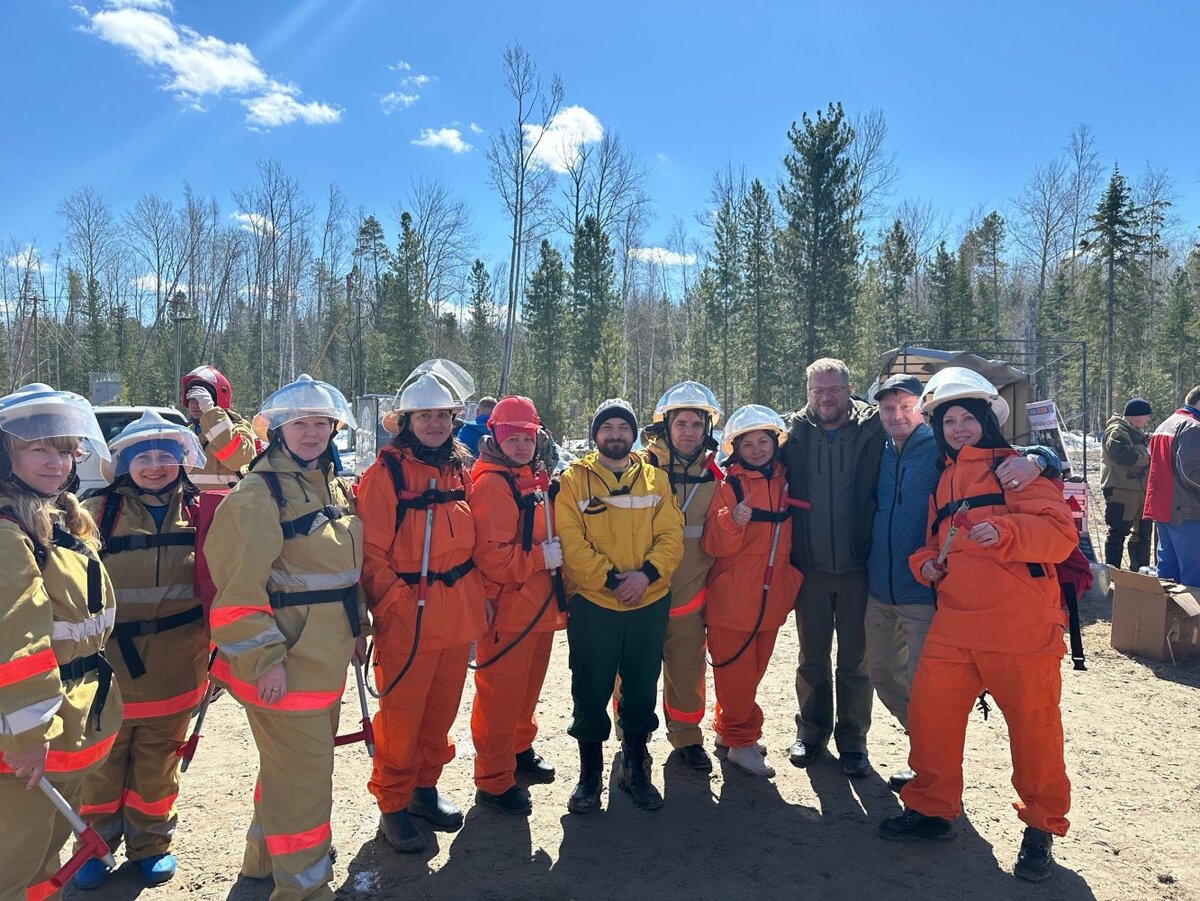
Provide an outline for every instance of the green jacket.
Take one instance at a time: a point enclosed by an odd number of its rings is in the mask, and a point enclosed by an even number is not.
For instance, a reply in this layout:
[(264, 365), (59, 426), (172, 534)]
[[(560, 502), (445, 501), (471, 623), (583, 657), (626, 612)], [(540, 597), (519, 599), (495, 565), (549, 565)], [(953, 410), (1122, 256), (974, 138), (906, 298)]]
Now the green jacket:
[(876, 502), (875, 493), (886, 435), (877, 414), (877, 408), (853, 398), (850, 420), (832, 436), (817, 423), (807, 406), (787, 416), (789, 432), (781, 453), (789, 476), (789, 496), (810, 502), (811, 510), (793, 509), (791, 564), (803, 572), (816, 570), (840, 574), (866, 569)]
[(1148, 435), (1130, 425), (1122, 416), (1113, 414), (1107, 423), (1102, 442), (1101, 485), (1107, 502), (1123, 504), (1126, 511), (1139, 511), (1133, 518), (1140, 514), (1144, 503), (1149, 464)]

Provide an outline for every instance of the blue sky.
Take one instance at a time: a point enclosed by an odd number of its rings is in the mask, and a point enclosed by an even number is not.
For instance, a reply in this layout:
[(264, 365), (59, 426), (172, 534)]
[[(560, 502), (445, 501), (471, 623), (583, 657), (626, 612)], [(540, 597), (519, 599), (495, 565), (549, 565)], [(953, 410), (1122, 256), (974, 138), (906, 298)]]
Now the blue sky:
[(714, 171), (730, 161), (771, 183), (778, 177), (790, 122), (837, 99), (852, 113), (881, 108), (901, 175), (893, 200), (920, 197), (959, 225), (971, 210), (1005, 206), (1034, 169), (1060, 151), (1076, 123), (1092, 127), (1106, 172), (1115, 160), (1134, 178), (1149, 164), (1168, 169), (1176, 181), (1176, 212), (1193, 236), (1200, 221), (1200, 119), (1196, 97), (1200, 12), (1186, 3), (762, 2), (388, 2), (384, 0), (26, 0), (5, 5), (5, 43), (0, 68), (8, 92), (6, 137), (0, 147), (0, 240), (35, 241), (46, 252), (60, 239), (59, 201), (78, 185), (90, 184), (119, 212), (147, 191), (178, 200), (183, 179), (233, 212), (230, 191), (254, 182), (256, 158), (276, 157), (319, 204), (330, 181), (339, 183), (353, 205), (377, 214), (394, 241), (393, 207), (415, 173), (438, 178), (467, 202), (488, 264), (503, 257), (505, 228), (499, 200), (487, 185), (486, 141), (512, 114), (501, 84), (500, 55), (505, 45), (519, 39), (546, 75), (558, 71), (582, 122), (617, 132), (645, 165), (656, 216), (645, 236), (646, 245), (662, 244), (674, 216), (683, 218), (695, 234)]

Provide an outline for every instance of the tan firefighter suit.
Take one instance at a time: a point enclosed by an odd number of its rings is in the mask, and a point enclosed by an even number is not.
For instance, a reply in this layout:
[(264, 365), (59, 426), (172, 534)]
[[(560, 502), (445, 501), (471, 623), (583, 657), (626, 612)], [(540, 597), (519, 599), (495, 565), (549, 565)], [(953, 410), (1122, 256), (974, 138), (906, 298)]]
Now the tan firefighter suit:
[[(219, 652), (211, 673), (243, 705), (260, 755), (259, 775), (254, 794), (254, 816), (248, 832), (242, 874), (252, 877), (274, 876), (273, 901), (332, 898), (330, 850), (334, 739), (348, 667), (354, 651), (354, 633), (366, 626), (366, 613), (357, 586), (362, 563), (363, 534), (350, 493), (329, 466), (313, 471), (303, 470), (281, 446), (274, 446), (219, 506), (203, 549), (218, 589), (209, 621)], [(272, 704), (258, 699), (255, 682), (280, 661), (286, 666), (286, 695)]]
[(175, 803), (179, 788), (177, 747), (186, 740), (190, 717), (207, 685), (208, 636), (193, 586), (194, 532), (185, 510), (182, 484), (171, 493), (161, 530), (140, 499), (139, 493), (126, 477), (120, 487), (93, 497), (83, 504), (99, 523), (104, 543), (100, 555), (116, 589), (117, 625), (106, 652), (125, 702), (124, 722), (108, 760), (85, 784), (82, 812), (114, 850), (124, 837), (127, 859), (135, 861), (169, 852), (178, 818)]
[[(77, 810), (85, 776), (98, 768), (113, 745), (123, 716), (119, 686), (113, 682), (103, 696), (105, 667), (98, 655), (110, 634), (115, 618), (115, 599), (110, 581), (89, 550), (67, 537), (60, 537), (61, 544), (39, 545), (10, 514), (12, 498), (0, 492), (0, 666), (0, 752), (22, 752), (49, 741), (46, 776)], [(71, 827), (39, 789), (29, 790), (0, 757), (0, 898), (37, 900), (59, 897), (49, 881), (59, 868), (59, 852), (71, 837)], [(99, 729), (92, 715), (99, 712)]]
[(216, 406), (204, 413), (199, 420), (190, 423), (192, 429), (199, 437), (205, 456), (205, 465), (189, 472), (189, 478), (196, 486), (205, 491), (229, 487), (237, 482), (240, 470), (252, 461), (256, 452), (255, 436), (249, 424), (234, 412)]
[(684, 517), (683, 542), (683, 559), (671, 580), (671, 607), (663, 650), (663, 704), (669, 742), (676, 749), (703, 743), (700, 725), (705, 713), (705, 582), (714, 559), (700, 547), (705, 518), (721, 476), (712, 453), (703, 449), (696, 460), (689, 465), (671, 453), (664, 439), (648, 435), (643, 431), (644, 458), (665, 473)]

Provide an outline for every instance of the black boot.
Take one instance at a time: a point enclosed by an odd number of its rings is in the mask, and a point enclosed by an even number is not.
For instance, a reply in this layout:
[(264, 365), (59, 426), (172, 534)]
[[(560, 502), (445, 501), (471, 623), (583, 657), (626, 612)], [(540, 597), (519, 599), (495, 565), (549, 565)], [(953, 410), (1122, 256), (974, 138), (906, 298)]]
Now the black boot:
[(397, 851), (401, 853), (418, 853), (425, 849), (425, 840), (423, 835), (415, 826), (405, 810), (391, 813), (382, 813), (378, 829), (379, 834)]
[(515, 755), (515, 772), (523, 775), (531, 781), (544, 783), (553, 782), (555, 777), (555, 768), (531, 747)]
[(1051, 875), (1053, 862), (1052, 846), (1053, 838), (1052, 834), (1032, 827), (1027, 827), (1014, 865), (1014, 875), (1026, 881), (1037, 882), (1045, 881)]
[(602, 786), (603, 752), (602, 742), (587, 742), (579, 741), (580, 761), (580, 779), (569, 797), (568, 810), (574, 813), (587, 813), (599, 807)]
[(454, 832), (462, 828), (464, 820), (461, 810), (438, 792), (436, 786), (414, 788), (407, 809), (408, 814), (425, 819), (438, 831)]
[(618, 775), (618, 786), (630, 794), (636, 807), (645, 810), (659, 809), (663, 803), (662, 796), (651, 781), (647, 763), (647, 734), (633, 734), (626, 732), (622, 745), (623, 757), (622, 765)]

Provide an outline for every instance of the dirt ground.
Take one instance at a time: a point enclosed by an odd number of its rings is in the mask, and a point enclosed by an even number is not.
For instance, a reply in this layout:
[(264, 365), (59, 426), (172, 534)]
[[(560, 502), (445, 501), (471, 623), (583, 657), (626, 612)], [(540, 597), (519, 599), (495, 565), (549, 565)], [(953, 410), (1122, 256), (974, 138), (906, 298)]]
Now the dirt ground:
[[(1064, 662), (1063, 708), (1073, 799), (1071, 834), (1054, 846), (1059, 868), (1052, 880), (1037, 887), (1013, 880), (1010, 867), (1023, 829), (1013, 811), (1005, 725), (1002, 716), (971, 720), (967, 740), (965, 808), (954, 843), (899, 847), (874, 836), (876, 822), (901, 810), (884, 779), (906, 761), (906, 741), (898, 726), (879, 703), (869, 740), (875, 773), (863, 780), (847, 780), (832, 756), (805, 771), (789, 766), (785, 750), (793, 738), (795, 633), (791, 622), (784, 628), (759, 698), (766, 714), (765, 738), (778, 777), (762, 781), (720, 764), (709, 778), (684, 769), (672, 758), (662, 733), (653, 740), (655, 778), (667, 800), (658, 812), (641, 812), (607, 778), (603, 812), (582, 816), (566, 814), (566, 800), (578, 771), (574, 744), (565, 734), (570, 708), (565, 636), (557, 642), (540, 710), (540, 750), (560, 767), (556, 783), (531, 787), (535, 813), (528, 821), (472, 806), (471, 681), (454, 730), (458, 757), (445, 770), (439, 787), (467, 812), (465, 828), (453, 836), (436, 832), (426, 853), (400, 856), (376, 837), (377, 810), (365, 787), (370, 765), (361, 745), (338, 750), (333, 832), (339, 852), (334, 883), (340, 898), (482, 899), (753, 898), (781, 891), (794, 898), (982, 899), (1200, 899), (1200, 864), (1195, 847), (1200, 821), (1200, 770), (1193, 759), (1200, 729), (1200, 659), (1174, 665), (1130, 658), (1108, 648), (1108, 604), (1097, 600), (1084, 606), (1089, 671), (1077, 674)], [(237, 878), (257, 761), (241, 709), (224, 697), (211, 711), (205, 739), (181, 791), (177, 878), (161, 889), (144, 889), (129, 865), (95, 893), (67, 892), (71, 899), (267, 899), (271, 886)], [(347, 693), (343, 724), (351, 728), (357, 702)], [(605, 751), (610, 763), (616, 744), (610, 740)]]

